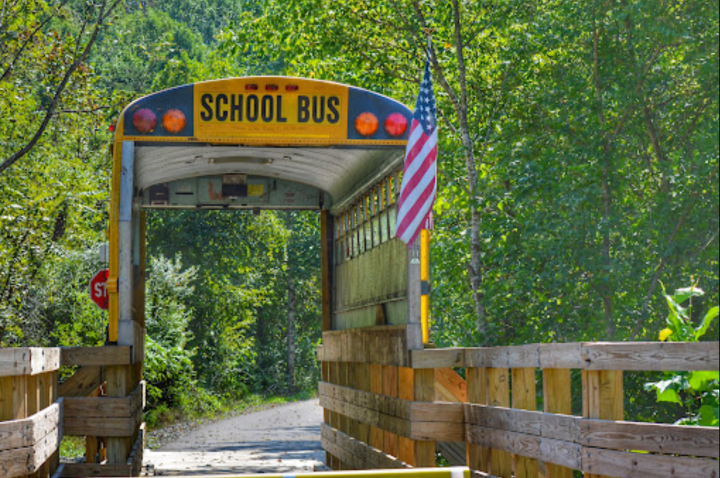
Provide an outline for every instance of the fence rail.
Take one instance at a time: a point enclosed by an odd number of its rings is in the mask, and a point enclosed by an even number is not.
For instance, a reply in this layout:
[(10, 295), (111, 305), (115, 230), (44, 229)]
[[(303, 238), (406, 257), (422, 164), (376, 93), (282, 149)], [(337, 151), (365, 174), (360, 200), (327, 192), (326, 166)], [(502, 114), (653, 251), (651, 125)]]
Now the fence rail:
[[(417, 450), (443, 441), (441, 449), (462, 457), (462, 441), (467, 447), (466, 464), (479, 475), (506, 478), (572, 478), (576, 469), (587, 477), (642, 478), (698, 477), (720, 478), (720, 433), (718, 429), (625, 421), (623, 372), (694, 371), (718, 371), (720, 359), (719, 343), (600, 343), (538, 344), (509, 347), (411, 350), (406, 358), (383, 354), (378, 365), (368, 360), (367, 341), (386, 343), (394, 351), (401, 346), (375, 328), (365, 338), (362, 331), (352, 331), (352, 342), (361, 343), (356, 355), (352, 348), (337, 345), (351, 342), (337, 332), (332, 332), (331, 349), (318, 351), (323, 364), (323, 382), (320, 386), (320, 402), (326, 411), (323, 438), (330, 464), (337, 470), (393, 463), (397, 466), (415, 465), (419, 457)], [(417, 390), (417, 378), (426, 385), (429, 376), (436, 393), (430, 400), (407, 392)], [(581, 370), (583, 389), (573, 390), (571, 370)], [(583, 416), (572, 416), (572, 401), (582, 395)], [(451, 368), (465, 368), (465, 381)], [(538, 395), (542, 396), (543, 409), (538, 411)], [(542, 390), (536, 380), (542, 374)]]

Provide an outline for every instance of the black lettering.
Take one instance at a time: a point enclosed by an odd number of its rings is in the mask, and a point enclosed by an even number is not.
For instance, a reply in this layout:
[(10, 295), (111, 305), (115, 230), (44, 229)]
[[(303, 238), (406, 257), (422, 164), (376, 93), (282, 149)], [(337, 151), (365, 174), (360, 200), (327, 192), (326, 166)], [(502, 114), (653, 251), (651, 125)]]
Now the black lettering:
[(228, 113), (227, 110), (223, 109), (222, 106), (227, 106), (228, 102), (228, 97), (224, 94), (218, 94), (216, 100), (216, 117), (218, 121), (226, 121), (228, 117)]
[(338, 109), (340, 102), (340, 98), (333, 96), (328, 99), (328, 109), (329, 113), (327, 119), (329, 123), (333, 124), (337, 124), (340, 120), (340, 114)]
[(261, 109), (263, 122), (268, 123), (272, 123), (274, 116), (274, 104), (273, 97), (268, 95), (264, 95), (262, 99), (262, 107)]
[(255, 95), (250, 95), (247, 99), (247, 106), (246, 117), (249, 122), (257, 122), (259, 115), (259, 98)]
[(278, 95), (280, 96), (277, 96), (277, 122), (280, 123), (287, 123), (287, 118), (283, 117), (282, 110), (282, 96)]
[(205, 111), (201, 112), (201, 119), (204, 121), (211, 121), (213, 118), (212, 108), (213, 98), (211, 94), (204, 94), (201, 98), (201, 104)]
[(310, 107), (310, 99), (306, 96), (299, 96), (298, 99), (299, 102), (298, 107), (298, 123), (305, 123), (309, 122), (310, 116), (309, 105)]
[(231, 95), (230, 110), (231, 121), (236, 121), (236, 114), (237, 116), (237, 121), (242, 122), (243, 120), (243, 103), (244, 95)]
[(313, 118), (314, 122), (320, 124), (324, 122), (325, 116), (325, 97), (323, 96), (317, 97), (319, 96), (313, 96)]

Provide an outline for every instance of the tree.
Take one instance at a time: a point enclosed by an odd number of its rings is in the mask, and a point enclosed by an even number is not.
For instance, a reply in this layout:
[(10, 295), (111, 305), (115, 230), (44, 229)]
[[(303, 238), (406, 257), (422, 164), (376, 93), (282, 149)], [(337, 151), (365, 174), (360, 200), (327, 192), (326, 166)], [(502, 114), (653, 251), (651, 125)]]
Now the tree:
[[(2, 62), (2, 73), (0, 77), (0, 83), (20, 84), (40, 77), (47, 89), (42, 102), (37, 107), (38, 116), (42, 118), (39, 122), (33, 122), (34, 133), (22, 138), (14, 150), (0, 164), (0, 174), (30, 152), (36, 145), (54, 118), (65, 91), (72, 83), (73, 76), (84, 64), (103, 27), (122, 0), (104, 0), (98, 5), (89, 6), (86, 11), (74, 12), (66, 8), (68, 1), (62, 1), (54, 8), (42, 1), (37, 2), (21, 0), (12, 3), (6, 12), (7, 2), (3, 2), (2, 15), (0, 19), (0, 53), (6, 60)], [(65, 38), (58, 32), (47, 32), (51, 21), (62, 14), (68, 15), (77, 14), (74, 36), (69, 35)], [(8, 114), (14, 112), (14, 108), (3, 108), (3, 122), (16, 122), (19, 120)]]

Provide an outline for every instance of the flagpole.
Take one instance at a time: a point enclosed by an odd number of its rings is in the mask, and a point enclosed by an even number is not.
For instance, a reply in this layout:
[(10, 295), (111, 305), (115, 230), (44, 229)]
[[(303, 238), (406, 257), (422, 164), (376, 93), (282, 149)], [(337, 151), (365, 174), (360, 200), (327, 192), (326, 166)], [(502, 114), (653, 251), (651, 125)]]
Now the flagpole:
[(430, 231), (422, 228), (420, 237), (421, 261), (421, 319), (423, 338), (423, 343), (428, 344), (430, 340), (430, 310), (430, 299), (429, 295), (430, 291), (430, 240), (431, 238)]

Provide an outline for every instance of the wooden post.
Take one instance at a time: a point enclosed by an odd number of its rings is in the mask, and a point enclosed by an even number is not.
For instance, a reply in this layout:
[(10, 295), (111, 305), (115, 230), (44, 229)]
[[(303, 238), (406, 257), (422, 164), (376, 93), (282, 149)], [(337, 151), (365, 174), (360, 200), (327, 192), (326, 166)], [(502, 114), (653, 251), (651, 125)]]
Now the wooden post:
[[(537, 410), (536, 372), (535, 368), (521, 368), (512, 370), (512, 407), (516, 409), (535, 411)], [(513, 456), (514, 474), (515, 478), (538, 478), (539, 471), (538, 460), (520, 456)]]
[[(585, 370), (582, 373), (583, 385), (583, 418), (606, 420), (624, 420), (624, 397), (623, 374), (621, 371), (591, 371)], [(589, 474), (585, 474), (586, 478), (601, 478), (601, 475)]]
[[(130, 369), (126, 366), (110, 366), (106, 368), (107, 388), (107, 396), (116, 398), (125, 397), (129, 394), (129, 377)], [(109, 464), (125, 464), (129, 456), (130, 450), (129, 439), (121, 437), (107, 437), (107, 456)]]
[[(543, 385), (544, 411), (548, 413), (572, 415), (571, 371), (568, 369), (547, 369), (543, 371)], [(548, 463), (546, 466), (546, 478), (573, 478), (573, 470), (557, 465)]]
[[(509, 370), (505, 368), (492, 368), (488, 370), (488, 400), (490, 406), (510, 408), (510, 377)], [(510, 454), (504, 451), (493, 449), (490, 456), (490, 474), (494, 475), (500, 478), (512, 478), (512, 463)]]
[[(434, 369), (419, 369), (415, 371), (414, 381), (415, 401), (430, 402), (434, 401), (435, 392), (434, 381)], [(436, 454), (437, 446), (436, 442), (424, 441), (415, 441), (415, 466), (420, 467), (436, 467)]]
[[(487, 405), (488, 401), (488, 374), (486, 368), (466, 368), (467, 394), (468, 402), (476, 404)], [(468, 443), (467, 448), (467, 465), (471, 470), (485, 472), (489, 472), (489, 449)]]

